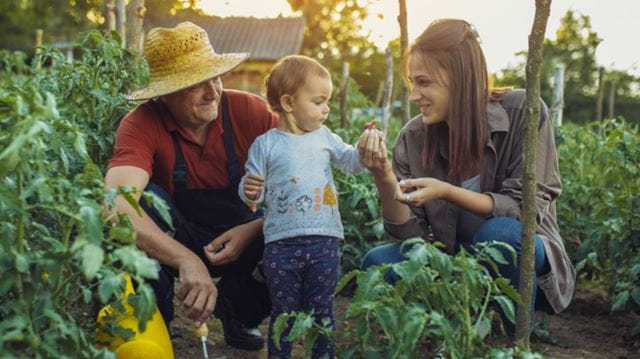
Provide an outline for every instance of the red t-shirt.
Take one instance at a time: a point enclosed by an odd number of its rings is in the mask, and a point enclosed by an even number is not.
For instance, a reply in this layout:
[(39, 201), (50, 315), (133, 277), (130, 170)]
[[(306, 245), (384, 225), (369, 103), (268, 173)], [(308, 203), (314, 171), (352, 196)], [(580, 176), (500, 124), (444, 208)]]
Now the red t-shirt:
[[(150, 182), (158, 184), (171, 194), (173, 193), (172, 173), (175, 160), (174, 148), (171, 132), (177, 129), (180, 136), (180, 144), (188, 170), (187, 189), (221, 188), (228, 186), (229, 177), (226, 165), (227, 157), (223, 141), (222, 110), (219, 105), (218, 117), (210, 126), (206, 141), (203, 146), (196, 143), (174, 120), (163, 103), (157, 100), (150, 100), (138, 106), (124, 117), (117, 130), (114, 152), (108, 167), (133, 166), (143, 169), (150, 175)], [(271, 113), (263, 99), (250, 93), (232, 90), (225, 90), (233, 134), (235, 153), (242, 167), (243, 174), (249, 148), (255, 138), (277, 125), (277, 116)]]

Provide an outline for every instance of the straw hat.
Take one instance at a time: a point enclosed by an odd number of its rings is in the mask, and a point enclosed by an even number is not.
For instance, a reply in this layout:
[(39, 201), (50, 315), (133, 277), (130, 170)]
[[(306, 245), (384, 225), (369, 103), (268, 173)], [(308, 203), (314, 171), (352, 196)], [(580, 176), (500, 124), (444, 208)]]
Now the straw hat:
[(148, 62), (150, 73), (149, 84), (145, 87), (135, 91), (128, 96), (128, 100), (142, 100), (160, 96), (175, 92), (230, 71), (247, 59), (249, 53), (239, 53), (217, 54), (212, 47), (207, 34), (205, 30), (190, 22), (182, 22), (174, 28), (157, 28), (151, 29), (145, 42), (144, 55)]

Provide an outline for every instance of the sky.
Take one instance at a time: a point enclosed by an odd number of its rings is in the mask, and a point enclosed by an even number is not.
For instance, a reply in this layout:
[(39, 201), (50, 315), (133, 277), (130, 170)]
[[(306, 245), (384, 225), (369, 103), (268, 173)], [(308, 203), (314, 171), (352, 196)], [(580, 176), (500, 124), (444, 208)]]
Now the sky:
[[(522, 61), (514, 53), (528, 49), (527, 39), (531, 29), (535, 10), (535, 1), (528, 0), (406, 0), (407, 5), (409, 38), (410, 42), (422, 32), (432, 20), (439, 18), (459, 18), (471, 22), (478, 30), (490, 72), (494, 72)], [(596, 61), (602, 66), (630, 72), (640, 75), (640, 29), (637, 25), (637, 19), (640, 15), (640, 0), (553, 0), (547, 27), (546, 38), (554, 39), (561, 17), (570, 9), (590, 17), (592, 28), (603, 41), (599, 45), (596, 54)], [(201, 0), (199, 6), (206, 12), (219, 16), (250, 16), (259, 17), (294, 16), (286, 0)], [(398, 0), (372, 0), (369, 9), (369, 17), (363, 25), (363, 30), (378, 47), (384, 48), (390, 40), (399, 36), (398, 13)]]

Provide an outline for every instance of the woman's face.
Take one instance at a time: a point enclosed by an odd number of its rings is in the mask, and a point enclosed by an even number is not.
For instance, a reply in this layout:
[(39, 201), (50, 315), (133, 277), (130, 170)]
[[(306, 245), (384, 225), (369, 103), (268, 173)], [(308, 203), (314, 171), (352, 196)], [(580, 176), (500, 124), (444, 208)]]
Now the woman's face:
[[(420, 107), (423, 123), (430, 125), (448, 121), (450, 103), (450, 82), (448, 74), (446, 74), (442, 68), (435, 71), (427, 71), (426, 65), (421, 54), (411, 54), (409, 60), (409, 72), (408, 76), (411, 86), (410, 100), (414, 102)], [(434, 78), (433, 74), (440, 75)]]

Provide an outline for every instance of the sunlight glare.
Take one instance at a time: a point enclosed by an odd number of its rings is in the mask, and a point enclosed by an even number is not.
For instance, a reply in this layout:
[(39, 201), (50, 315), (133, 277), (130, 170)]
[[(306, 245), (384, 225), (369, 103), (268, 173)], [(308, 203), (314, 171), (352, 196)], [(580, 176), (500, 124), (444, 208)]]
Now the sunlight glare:
[(285, 16), (293, 16), (290, 6), (286, 0), (201, 0), (196, 5), (208, 14), (222, 17), (239, 16), (247, 16), (261, 18), (272, 18), (280, 15)]

